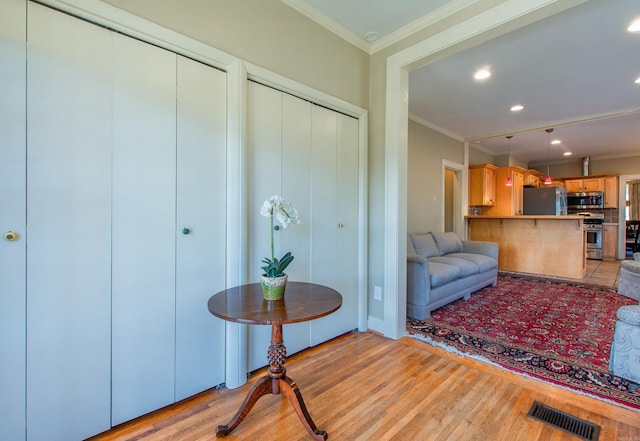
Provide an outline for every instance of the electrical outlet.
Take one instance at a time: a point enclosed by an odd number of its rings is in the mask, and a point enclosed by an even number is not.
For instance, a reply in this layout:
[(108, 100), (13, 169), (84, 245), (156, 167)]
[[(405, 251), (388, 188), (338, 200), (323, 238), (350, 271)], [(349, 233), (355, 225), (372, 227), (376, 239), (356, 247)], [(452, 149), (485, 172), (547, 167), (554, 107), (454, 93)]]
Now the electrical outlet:
[(382, 300), (382, 288), (379, 286), (375, 286), (374, 289), (374, 299), (380, 301)]

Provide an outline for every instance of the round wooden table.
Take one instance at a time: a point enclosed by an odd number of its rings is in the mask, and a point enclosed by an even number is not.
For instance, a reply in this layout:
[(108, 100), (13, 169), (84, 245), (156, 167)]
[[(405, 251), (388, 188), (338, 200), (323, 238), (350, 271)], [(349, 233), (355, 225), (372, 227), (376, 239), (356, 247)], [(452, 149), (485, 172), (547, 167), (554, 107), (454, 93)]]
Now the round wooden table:
[(208, 302), (208, 309), (214, 315), (227, 321), (256, 325), (272, 325), (271, 343), (267, 351), (269, 366), (268, 373), (256, 382), (249, 392), (239, 410), (228, 424), (217, 426), (216, 437), (224, 437), (236, 428), (248, 414), (259, 398), (267, 394), (283, 394), (289, 399), (303, 425), (314, 440), (327, 440), (327, 432), (317, 429), (307, 410), (300, 392), (295, 382), (287, 376), (284, 365), (286, 358), (286, 349), (283, 342), (282, 325), (313, 320), (330, 314), (340, 308), (342, 301), (341, 295), (335, 290), (325, 286), (310, 283), (296, 282), (288, 282), (284, 300), (272, 301), (263, 300), (261, 283), (243, 285), (222, 291), (212, 296)]

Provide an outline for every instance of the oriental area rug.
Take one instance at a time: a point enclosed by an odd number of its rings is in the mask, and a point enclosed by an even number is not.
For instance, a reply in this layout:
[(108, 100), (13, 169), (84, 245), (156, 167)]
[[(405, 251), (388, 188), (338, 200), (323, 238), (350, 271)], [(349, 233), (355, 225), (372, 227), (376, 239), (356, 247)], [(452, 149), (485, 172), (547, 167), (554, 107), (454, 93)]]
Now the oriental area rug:
[(473, 356), (515, 372), (539, 379), (601, 399), (640, 410), (640, 385), (612, 375), (608, 368), (610, 346), (612, 342), (617, 309), (622, 305), (636, 304), (635, 300), (616, 294), (612, 288), (569, 281), (500, 272), (497, 286), (484, 288), (472, 294), (469, 300), (458, 300), (431, 313), (431, 317), (423, 321), (408, 319), (407, 330), (410, 335), (451, 351)]

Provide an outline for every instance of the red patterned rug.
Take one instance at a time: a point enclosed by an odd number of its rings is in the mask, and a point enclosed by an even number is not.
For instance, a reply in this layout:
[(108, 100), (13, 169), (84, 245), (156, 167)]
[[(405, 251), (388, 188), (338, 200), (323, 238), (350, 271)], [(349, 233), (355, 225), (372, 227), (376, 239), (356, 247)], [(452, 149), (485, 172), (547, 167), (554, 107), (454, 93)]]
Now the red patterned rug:
[(610, 288), (562, 280), (505, 273), (499, 273), (497, 287), (487, 287), (472, 294), (468, 301), (459, 300), (432, 312), (431, 317), (423, 321), (408, 319), (407, 330), (410, 335), (467, 354), (481, 357), (502, 367), (603, 399), (640, 410), (640, 385), (612, 375), (608, 368), (610, 346), (612, 341), (616, 311), (622, 305), (636, 304), (633, 300), (617, 294)]

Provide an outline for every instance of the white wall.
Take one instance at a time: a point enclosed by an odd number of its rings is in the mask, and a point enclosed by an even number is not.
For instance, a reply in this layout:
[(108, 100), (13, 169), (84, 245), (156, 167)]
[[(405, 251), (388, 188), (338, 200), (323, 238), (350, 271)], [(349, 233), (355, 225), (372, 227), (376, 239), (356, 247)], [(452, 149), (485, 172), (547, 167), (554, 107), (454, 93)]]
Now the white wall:
[(278, 0), (179, 0), (101, 0), (110, 4), (251, 63), (356, 105), (368, 108), (369, 55), (327, 30)]
[(444, 202), (442, 198), (444, 191), (443, 159), (462, 164), (464, 160), (464, 147), (462, 142), (453, 139), (422, 125), (410, 119), (408, 137), (408, 170), (407, 179), (408, 183), (407, 206), (407, 233), (419, 233), (444, 230)]

